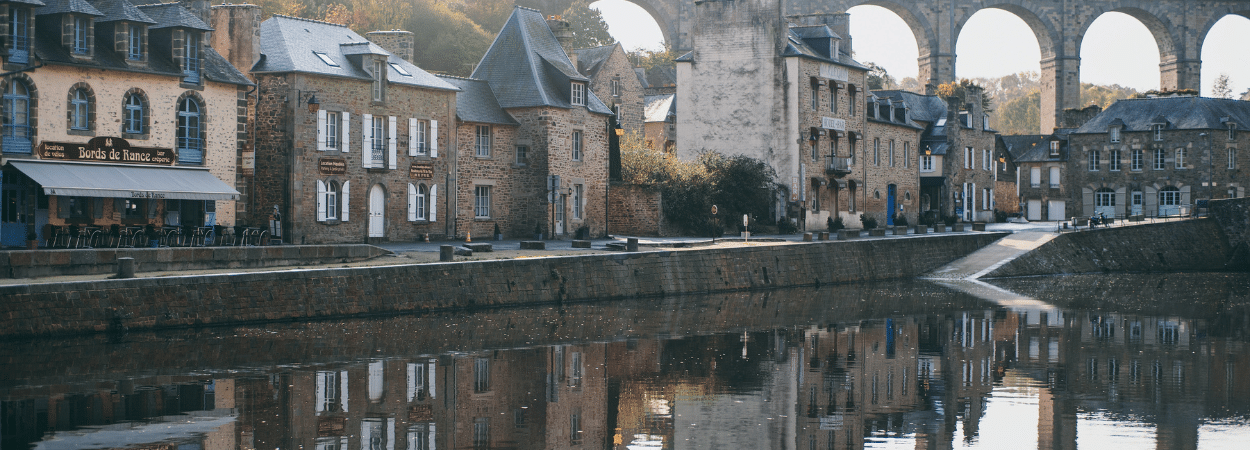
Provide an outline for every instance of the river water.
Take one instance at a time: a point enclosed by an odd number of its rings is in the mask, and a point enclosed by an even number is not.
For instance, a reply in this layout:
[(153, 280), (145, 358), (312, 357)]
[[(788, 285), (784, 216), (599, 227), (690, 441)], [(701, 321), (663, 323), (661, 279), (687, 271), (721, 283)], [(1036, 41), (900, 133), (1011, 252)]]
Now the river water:
[(1245, 449), (1250, 437), (1250, 279), (1244, 273), (1021, 278), (984, 283), (915, 281), (365, 319), (0, 342), (0, 449), (431, 449), (499, 448), (730, 449), (988, 448)]

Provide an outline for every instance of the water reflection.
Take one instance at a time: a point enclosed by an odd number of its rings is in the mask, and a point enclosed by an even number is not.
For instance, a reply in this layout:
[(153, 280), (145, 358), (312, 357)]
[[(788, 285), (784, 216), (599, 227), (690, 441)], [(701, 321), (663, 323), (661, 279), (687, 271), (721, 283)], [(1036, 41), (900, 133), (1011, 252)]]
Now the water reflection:
[[(0, 449), (57, 448), (228, 449), (678, 448), (1043, 448), (1110, 447), (1209, 448), (1250, 439), (1250, 350), (1246, 344), (1250, 281), (1218, 275), (1188, 274), (1182, 276), (1074, 277), (997, 281), (997, 285), (1055, 306), (1004, 307), (980, 299), (986, 296), (922, 282), (676, 298), (441, 315), (4, 343), (0, 351)], [(1183, 294), (1182, 301), (1141, 300)]]

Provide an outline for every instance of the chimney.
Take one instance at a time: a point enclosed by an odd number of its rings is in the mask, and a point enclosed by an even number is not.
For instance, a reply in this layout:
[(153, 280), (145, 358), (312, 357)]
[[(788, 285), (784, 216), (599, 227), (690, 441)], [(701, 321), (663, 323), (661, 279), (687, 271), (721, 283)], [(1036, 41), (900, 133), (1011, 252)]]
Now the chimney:
[(225, 58), (236, 68), (244, 73), (248, 73), (260, 56), (260, 29), (261, 7), (255, 5), (237, 4), (214, 6), (211, 11), (211, 19), (208, 23), (216, 32), (212, 33), (209, 45)]
[(398, 30), (393, 30), (389, 31), (375, 31), (366, 33), (365, 37), (370, 41), (398, 57), (410, 63), (413, 63), (415, 40), (414, 33), (408, 31)]
[[(827, 26), (842, 39), (840, 44), (842, 51), (848, 54), (853, 54), (852, 39), (849, 29), (850, 14), (846, 13), (836, 13), (828, 15), (827, 22)], [(838, 59), (836, 56), (832, 59)]]
[[(570, 59), (574, 58), (571, 46), (573, 38), (573, 32), (571, 28), (571, 24), (567, 21), (563, 20), (560, 16), (550, 16), (547, 20), (547, 24), (561, 46), (570, 57)], [(576, 67), (576, 60), (574, 64)]]
[[(210, 1), (206, 0), (177, 0), (178, 3), (195, 15), (207, 24), (211, 25)], [(154, 3), (161, 3), (159, 2), (151, 2)]]

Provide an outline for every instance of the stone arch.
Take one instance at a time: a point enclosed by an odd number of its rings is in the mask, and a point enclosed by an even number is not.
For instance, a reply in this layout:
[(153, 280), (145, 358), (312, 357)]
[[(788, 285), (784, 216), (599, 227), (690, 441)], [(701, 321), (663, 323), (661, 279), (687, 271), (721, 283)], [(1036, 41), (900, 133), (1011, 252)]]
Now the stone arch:
[(1053, 23), (1047, 18), (1040, 16), (1033, 11), (1018, 4), (1010, 3), (987, 4), (981, 8), (974, 10), (955, 24), (955, 36), (960, 34), (964, 26), (976, 13), (986, 9), (996, 9), (1008, 12), (1020, 19), (1028, 25), (1036, 40), (1043, 60), (1051, 59), (1058, 55), (1056, 43), (1062, 42), (1062, 38), (1055, 28)]
[(1080, 48), (1083, 43), (1083, 39), (1090, 26), (1100, 17), (1109, 12), (1116, 12), (1125, 14), (1139, 21), (1150, 33), (1154, 38), (1161, 61), (1176, 57), (1183, 53), (1183, 45), (1177, 41), (1177, 38), (1172, 31), (1173, 27), (1169, 20), (1165, 16), (1161, 16), (1140, 8), (1113, 8), (1111, 9), (1099, 9), (1093, 12), (1087, 21), (1081, 23), (1076, 41), (1076, 55), (1080, 54)]
[[(88, 134), (93, 134), (96, 129), (97, 112), (96, 111), (97, 105), (95, 92), (89, 84), (85, 82), (77, 82), (69, 88), (67, 92), (66, 109), (66, 129), (69, 134), (81, 133), (85, 131)], [(74, 115), (73, 101), (74, 103), (76, 93), (81, 90), (85, 94), (86, 106), (86, 130), (75, 130), (73, 127)]]
[(680, 45), (684, 48), (690, 46), (689, 42), (679, 39), (681, 32), (678, 28), (681, 21), (681, 12), (677, 2), (670, 0), (626, 0), (629, 2), (642, 8), (659, 25), (665, 44), (676, 50)]
[[(841, 10), (845, 11), (855, 6), (877, 6), (889, 10), (901, 19), (911, 31), (916, 42), (918, 53), (918, 64), (921, 69), (917, 79), (926, 81), (925, 66), (936, 64), (933, 60), (942, 53), (942, 46), (938, 34), (925, 15), (916, 9), (917, 4), (913, 2), (885, 1), (881, 0), (869, 0), (860, 2), (847, 2)], [(930, 67), (928, 80), (934, 80), (934, 68)], [(950, 72), (953, 77), (953, 60), (950, 65)], [(941, 68), (935, 71), (941, 73)]]
[(1250, 19), (1250, 9), (1242, 9), (1244, 5), (1237, 5), (1236, 7), (1230, 6), (1215, 9), (1212, 15), (1205, 20), (1199, 28), (1196, 36), (1199, 55), (1201, 55), (1201, 48), (1212, 28), (1221, 20), (1230, 15), (1234, 15)]
[[(9, 78), (0, 81), (0, 94), (8, 92), (10, 84), (14, 82), (19, 82), (26, 88), (28, 95), (28, 120), (30, 140), (32, 144), (37, 141), (39, 125), (39, 92), (36, 83), (25, 73), (18, 73)], [(2, 105), (8, 102), (0, 102), (0, 115), (8, 114), (7, 105)]]

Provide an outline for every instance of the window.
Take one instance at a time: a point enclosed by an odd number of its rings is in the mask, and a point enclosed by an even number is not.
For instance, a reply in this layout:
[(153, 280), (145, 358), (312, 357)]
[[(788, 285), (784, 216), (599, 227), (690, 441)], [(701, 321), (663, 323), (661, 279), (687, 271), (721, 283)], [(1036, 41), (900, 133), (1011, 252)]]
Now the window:
[(7, 62), (25, 64), (29, 62), (29, 9), (14, 5), (10, 5), (9, 10), (10, 25), (8, 39), (11, 44), (9, 57)]
[(1175, 207), (1180, 205), (1180, 192), (1178, 188), (1169, 186), (1160, 190), (1158, 195), (1159, 197), (1160, 215), (1164, 215), (1163, 210), (1165, 206)]
[(983, 156), (982, 160), (983, 162), (982, 167), (983, 165), (983, 170), (991, 170), (992, 166), (992, 160), (990, 156), (990, 151), (987, 149), (983, 149)]
[(1227, 169), (1236, 169), (1236, 149), (1231, 148), (1227, 150)]
[(920, 157), (921, 166), (920, 168), (921, 172), (934, 172), (934, 157), (929, 155), (924, 155)]
[(426, 220), (426, 211), (428, 211), (428, 200), (429, 198), (427, 189), (424, 184), (420, 184), (417, 186), (415, 206), (415, 216), (416, 220)]
[(88, 53), (89, 47), (88, 31), (89, 21), (88, 17), (75, 17), (73, 20), (73, 33), (72, 52), (75, 54), (83, 55)]
[(571, 157), (573, 161), (581, 161), (583, 156), (583, 138), (582, 131), (578, 130), (572, 131), (572, 150)]
[(340, 112), (328, 111), (326, 112), (325, 131), (325, 146), (327, 150), (338, 150), (340, 143)]
[(491, 156), (490, 148), (491, 140), (491, 133), (490, 126), (484, 125), (476, 125), (475, 142), (475, 156), (486, 158)]
[(326, 214), (325, 219), (330, 220), (337, 219), (338, 203), (340, 188), (338, 183), (334, 181), (329, 181), (327, 185), (324, 202)]
[(473, 373), (474, 387), (474, 392), (486, 392), (491, 389), (490, 368), (490, 359), (485, 357), (478, 357), (474, 359)]
[(201, 136), (201, 108), (198, 102), (192, 97), (187, 97), (182, 100), (178, 110), (177, 121), (177, 132), (178, 160), (180, 164), (203, 164), (203, 142)]
[(339, 64), (334, 61), (327, 53), (321, 52), (313, 51), (314, 55), (315, 55), (327, 65), (331, 67), (339, 67)]
[(491, 217), (490, 213), (491, 201), (491, 186), (476, 186), (474, 192), (474, 217), (480, 219), (488, 219)]
[(810, 146), (810, 155), (812, 161), (817, 161), (819, 158), (819, 148), (818, 141), (812, 141)]
[(1089, 154), (1089, 160), (1088, 171), (1095, 171), (1099, 170), (1100, 156), (1100, 150), (1092, 150)]
[(888, 164), (891, 168), (896, 166), (895, 153), (895, 143), (893, 139), (888, 142)]
[(73, 130), (85, 131), (90, 129), (90, 120), (89, 95), (86, 89), (82, 88), (72, 90), (70, 98), (70, 106), (69, 111), (70, 115), (69, 128)]
[(1115, 193), (1113, 189), (1103, 188), (1095, 192), (1095, 208), (1106, 207), (1113, 207), (1116, 205), (1115, 198)]
[(127, 60), (140, 61), (143, 59), (143, 27), (139, 25), (133, 25), (133, 24), (128, 27), (128, 35)]
[(373, 116), (371, 119), (371, 127), (372, 131), (371, 138), (371, 145), (372, 151), (370, 157), (372, 163), (371, 167), (378, 168), (382, 168), (386, 167), (386, 143), (387, 137), (385, 123), (385, 118), (381, 116)]
[(848, 115), (853, 117), (856, 113), (856, 95), (857, 91), (855, 85), (848, 85)]
[(579, 106), (586, 106), (586, 84), (579, 82), (571, 82), (571, 104)]
[(1121, 142), (1120, 129), (1119, 127), (1110, 127), (1108, 131), (1109, 131), (1110, 143), (1117, 143)]
[(832, 81), (829, 83), (830, 87), (830, 107), (829, 111), (833, 113), (837, 113), (837, 103), (838, 91), (837, 82)]
[(1236, 134), (1237, 124), (1233, 122), (1228, 122), (1227, 125), (1228, 135), (1227, 139), (1230, 141), (1235, 140)]
[(147, 208), (144, 199), (120, 199), (116, 206), (118, 207), (121, 218), (124, 221), (146, 220)]
[(610, 92), (613, 97), (620, 97), (621, 95), (620, 83), (619, 79), (611, 79), (610, 82)]
[(910, 153), (909, 142), (903, 142), (903, 165), (906, 169), (910, 167)]
[(1030, 167), (1030, 186), (1035, 188), (1040, 187), (1041, 183), (1041, 167)]
[(490, 435), (489, 418), (480, 417), (475, 419), (474, 417), (472, 442), (473, 448), (478, 449), (490, 448)]
[(815, 111), (819, 110), (819, 94), (820, 92), (818, 79), (814, 77), (811, 79), (810, 102), (811, 110)]
[(575, 184), (573, 187), (573, 203), (572, 205), (573, 219), (578, 220), (583, 218), (583, 210), (582, 206), (583, 194), (583, 185), (579, 184)]
[(880, 142), (879, 138), (874, 138), (873, 149), (873, 164), (879, 166), (880, 164)]
[(1059, 156), (1059, 152), (1060, 142), (1056, 140), (1054, 141), (1050, 141), (1050, 155), (1053, 156)]
[(1163, 141), (1163, 132), (1164, 126), (1161, 124), (1153, 125), (1153, 133), (1155, 141)]
[(375, 60), (373, 64), (371, 76), (373, 77), (372, 88), (372, 97), (374, 102), (379, 102), (383, 101), (384, 89), (383, 89), (386, 73), (384, 67), (384, 62), (381, 60)]
[(1182, 148), (1176, 150), (1176, 155), (1174, 160), (1176, 169), (1186, 169), (1185, 160), (1187, 149)]
[(1143, 158), (1144, 160), (1143, 150), (1135, 149), (1131, 150), (1130, 159), (1130, 170), (1135, 171), (1139, 171), (1143, 170)]
[(580, 444), (582, 441), (582, 433), (580, 416), (577, 412), (570, 415), (570, 439), (572, 444)]
[(525, 165), (526, 163), (528, 148), (527, 146), (517, 145), (515, 153), (515, 163), (518, 165)]
[(200, 80), (200, 34), (187, 31), (184, 46), (184, 65), (183, 70), (185, 82), (198, 84)]
[[(30, 121), (30, 107), (31, 101), (29, 89), (23, 81), (16, 79), (11, 79), (3, 95), (3, 136), (0, 145), (5, 153), (24, 153), (29, 154), (31, 150), (33, 132)], [(12, 11), (23, 11), (20, 9), (12, 9)]]
[(123, 132), (129, 134), (143, 134), (145, 131), (145, 118), (146, 114), (144, 101), (140, 94), (136, 92), (132, 92), (127, 94), (124, 106), (124, 123)]
[(401, 75), (407, 77), (412, 77), (411, 73), (410, 73), (398, 64), (394, 63), (388, 63), (391, 68)]
[(966, 169), (972, 169), (975, 165), (975, 158), (974, 149), (971, 147), (965, 147), (965, 163), (964, 165)]
[(1109, 170), (1114, 171), (1120, 171), (1120, 150), (1116, 149), (1109, 150)]
[(1061, 184), (1060, 176), (1061, 172), (1059, 167), (1050, 167), (1049, 172), (1049, 183), (1051, 188), (1059, 188)]
[(1165, 150), (1161, 149), (1154, 149), (1154, 170), (1164, 170), (1166, 166), (1165, 165)]
[(412, 145), (417, 155), (427, 155), (429, 147), (428, 144), (428, 132), (429, 122), (425, 120), (417, 120), (414, 125), (413, 136), (409, 136), (413, 141)]

